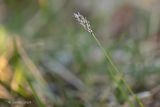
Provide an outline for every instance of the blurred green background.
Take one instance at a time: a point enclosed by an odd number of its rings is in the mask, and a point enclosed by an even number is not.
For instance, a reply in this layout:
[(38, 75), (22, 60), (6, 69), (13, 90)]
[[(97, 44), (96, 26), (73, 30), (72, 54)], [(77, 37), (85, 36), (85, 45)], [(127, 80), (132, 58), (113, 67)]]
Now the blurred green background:
[[(130, 107), (117, 88), (117, 84), (114, 83), (109, 76), (110, 65), (105, 62), (104, 54), (90, 34), (83, 29), (75, 20), (73, 13), (79, 12), (89, 20), (92, 28), (97, 37), (105, 49), (109, 51), (110, 56), (115, 64), (123, 74), (129, 85), (142, 101), (145, 107), (160, 107), (160, 59), (160, 4), (159, 0), (118, 0), (51, 0), (0, 0), (0, 107)], [(117, 79), (122, 77), (116, 76)]]

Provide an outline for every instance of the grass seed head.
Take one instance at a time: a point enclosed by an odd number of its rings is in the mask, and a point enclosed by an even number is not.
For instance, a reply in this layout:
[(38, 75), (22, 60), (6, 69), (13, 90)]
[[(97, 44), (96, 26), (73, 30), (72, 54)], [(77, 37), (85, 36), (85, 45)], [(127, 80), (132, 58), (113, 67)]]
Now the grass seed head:
[(90, 25), (89, 21), (82, 15), (78, 12), (76, 13), (74, 13), (74, 17), (75, 17), (79, 24), (81, 24), (84, 28), (86, 30), (90, 33), (94, 33), (93, 32)]

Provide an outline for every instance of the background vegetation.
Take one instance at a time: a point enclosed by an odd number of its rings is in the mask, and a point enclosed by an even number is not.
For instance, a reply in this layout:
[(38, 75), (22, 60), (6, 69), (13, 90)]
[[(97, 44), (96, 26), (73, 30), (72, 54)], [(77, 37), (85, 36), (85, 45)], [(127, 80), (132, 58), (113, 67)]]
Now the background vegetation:
[[(160, 107), (160, 56), (160, 2), (157, 0), (137, 0), (133, 1), (129, 0), (75, 0), (0, 0), (0, 107), (131, 107), (130, 102), (134, 103), (134, 107), (139, 107), (133, 96), (129, 93), (121, 80), (122, 77), (126, 80), (129, 86), (141, 101), (145, 107)], [(97, 38), (108, 53), (114, 63), (123, 75), (114, 75), (115, 81), (110, 75), (109, 71), (113, 71), (112, 66), (105, 60), (105, 56), (101, 49), (100, 49), (92, 36), (81, 27), (75, 19), (73, 13), (78, 11), (84, 15), (90, 22), (92, 28)]]

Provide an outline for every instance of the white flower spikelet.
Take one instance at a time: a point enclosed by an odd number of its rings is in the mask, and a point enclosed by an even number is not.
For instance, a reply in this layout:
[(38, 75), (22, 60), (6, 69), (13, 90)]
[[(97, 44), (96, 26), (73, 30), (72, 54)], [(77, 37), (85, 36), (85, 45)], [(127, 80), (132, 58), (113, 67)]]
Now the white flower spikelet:
[(89, 21), (82, 15), (78, 12), (73, 14), (75, 15), (74, 16), (79, 23), (80, 24), (84, 27), (84, 29), (88, 31), (89, 33), (93, 33), (92, 29), (91, 28)]

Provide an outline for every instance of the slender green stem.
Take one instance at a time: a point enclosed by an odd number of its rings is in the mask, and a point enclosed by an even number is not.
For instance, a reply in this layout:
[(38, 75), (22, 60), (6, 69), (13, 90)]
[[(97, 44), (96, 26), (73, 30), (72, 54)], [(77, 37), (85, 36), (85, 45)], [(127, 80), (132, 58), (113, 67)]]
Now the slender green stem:
[[(91, 32), (91, 34), (97, 43), (99, 47), (100, 47), (104, 54), (107, 61), (109, 61), (109, 62), (115, 71), (116, 72), (120, 74), (122, 74), (117, 67), (116, 67), (108, 53), (107, 51), (106, 53), (106, 51), (103, 47), (100, 42), (97, 38), (93, 32)], [(121, 79), (126, 87), (130, 94), (134, 96), (135, 100), (137, 101), (140, 106), (140, 107), (144, 107), (144, 106), (140, 100), (134, 93), (128, 84), (125, 79), (121, 78)], [(110, 74), (114, 77), (113, 73), (111, 71)], [(121, 86), (120, 84), (120, 88), (123, 88)]]

